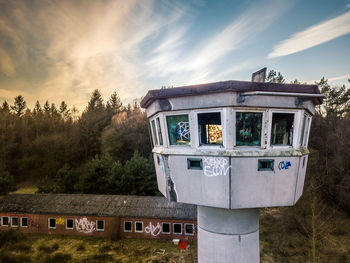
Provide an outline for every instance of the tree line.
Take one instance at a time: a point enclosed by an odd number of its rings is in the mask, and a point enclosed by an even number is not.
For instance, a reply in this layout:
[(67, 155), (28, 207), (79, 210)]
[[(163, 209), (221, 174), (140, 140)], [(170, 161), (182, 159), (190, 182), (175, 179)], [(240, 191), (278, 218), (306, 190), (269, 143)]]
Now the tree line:
[(42, 107), (38, 100), (33, 109), (29, 109), (24, 98), (20, 95), (15, 98), (12, 105), (5, 100), (0, 107), (0, 188), (1, 194), (14, 190), (16, 183), (26, 181), (35, 182), (40, 192), (69, 193), (157, 195), (157, 189), (146, 116), (137, 103), (124, 105), (115, 91), (105, 104), (99, 90), (94, 90), (86, 107), (79, 117), (76, 107), (70, 108), (63, 100), (58, 108), (52, 103), (46, 101)]

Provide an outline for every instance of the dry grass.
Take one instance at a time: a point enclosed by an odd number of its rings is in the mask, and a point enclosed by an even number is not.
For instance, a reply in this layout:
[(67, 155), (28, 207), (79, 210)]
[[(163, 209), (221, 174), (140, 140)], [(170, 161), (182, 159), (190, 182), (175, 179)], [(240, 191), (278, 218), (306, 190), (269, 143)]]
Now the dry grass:
[[(26, 258), (26, 261), (33, 262), (83, 262), (87, 263), (94, 262), (172, 262), (196, 262), (196, 243), (191, 243), (190, 248), (185, 251), (178, 249), (171, 241), (132, 239), (113, 240), (100, 238), (88, 237), (56, 236), (51, 235), (25, 234), (25, 239), (17, 242), (11, 242), (5, 246), (0, 251), (0, 263), (8, 256), (23, 260), (23, 257), (30, 257), (30, 259)], [(165, 250), (165, 254), (160, 254), (161, 249)]]
[(16, 194), (33, 194), (37, 192), (38, 188), (31, 182), (23, 182), (17, 185), (18, 189), (12, 193)]

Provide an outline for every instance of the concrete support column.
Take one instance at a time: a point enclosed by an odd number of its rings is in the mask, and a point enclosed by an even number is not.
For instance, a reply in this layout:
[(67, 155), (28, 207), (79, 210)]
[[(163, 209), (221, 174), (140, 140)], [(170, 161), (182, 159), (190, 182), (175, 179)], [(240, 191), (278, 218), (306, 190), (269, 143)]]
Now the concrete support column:
[(259, 263), (259, 209), (225, 209), (201, 206), (198, 206), (198, 213), (197, 217), (198, 221), (198, 263), (211, 263), (215, 262), (226, 263), (230, 262), (241, 263)]

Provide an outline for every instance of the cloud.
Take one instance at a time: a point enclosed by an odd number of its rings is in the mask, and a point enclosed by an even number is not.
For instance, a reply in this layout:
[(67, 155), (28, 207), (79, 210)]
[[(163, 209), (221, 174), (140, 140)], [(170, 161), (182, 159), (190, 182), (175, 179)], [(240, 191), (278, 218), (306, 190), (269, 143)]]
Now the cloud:
[[(252, 5), (239, 16), (230, 21), (229, 23), (212, 35), (200, 40), (197, 44), (193, 45), (192, 50), (187, 50), (186, 54), (182, 54), (175, 48), (158, 53), (157, 56), (150, 60), (149, 63), (153, 68), (153, 75), (166, 76), (173, 74), (182, 74), (189, 73), (189, 76), (185, 84), (199, 83), (197, 82), (211, 81), (216, 76), (218, 71), (223, 69), (221, 61), (226, 59), (226, 56), (230, 55), (234, 51), (239, 49), (257, 36), (262, 33), (291, 6), (291, 4), (279, 1), (269, 1), (260, 4)], [(169, 42), (175, 43), (185, 35), (186, 30), (181, 30), (177, 32), (172, 32), (173, 39)], [(262, 9), (270, 12), (261, 12)]]
[[(104, 1), (27, 1), (11, 1), (1, 4), (0, 21), (0, 88), (8, 91), (1, 94), (13, 96), (13, 92), (35, 94), (36, 99), (29, 98), (29, 105), (33, 105), (37, 98), (43, 101), (48, 100), (57, 104), (64, 100), (70, 105), (76, 105), (81, 111), (85, 107), (92, 91), (97, 88), (106, 99), (116, 90), (124, 102), (128, 102), (144, 93), (145, 89), (144, 76), (147, 71), (145, 57), (153, 55), (154, 60), (149, 69), (155, 68), (165, 60), (170, 61), (163, 56), (178, 46), (179, 39), (187, 29), (185, 25), (182, 29), (176, 29), (177, 21), (185, 21), (186, 8), (179, 5), (152, 1), (152, 0), (139, 1), (135, 0), (123, 1), (108, 0)], [(156, 49), (147, 50), (147, 43), (156, 39), (163, 39)], [(14, 83), (19, 80), (26, 85), (16, 89)]]
[(293, 54), (321, 44), (329, 41), (339, 37), (346, 34), (350, 33), (350, 11), (349, 11), (339, 16), (316, 25), (310, 27), (305, 30), (292, 35), (289, 39), (283, 41), (274, 47), (273, 51), (268, 55), (268, 58), (273, 58)]

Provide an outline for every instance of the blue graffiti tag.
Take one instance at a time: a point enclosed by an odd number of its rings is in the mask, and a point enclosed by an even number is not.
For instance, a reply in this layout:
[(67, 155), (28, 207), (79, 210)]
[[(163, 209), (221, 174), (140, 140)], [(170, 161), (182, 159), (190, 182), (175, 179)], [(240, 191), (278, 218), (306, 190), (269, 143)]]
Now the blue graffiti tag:
[(292, 164), (288, 161), (281, 161), (278, 166), (279, 170), (286, 169), (288, 169), (291, 165)]

